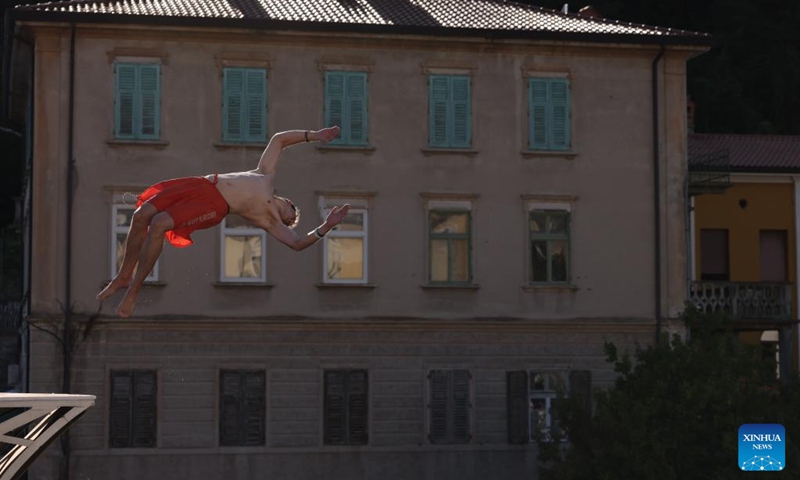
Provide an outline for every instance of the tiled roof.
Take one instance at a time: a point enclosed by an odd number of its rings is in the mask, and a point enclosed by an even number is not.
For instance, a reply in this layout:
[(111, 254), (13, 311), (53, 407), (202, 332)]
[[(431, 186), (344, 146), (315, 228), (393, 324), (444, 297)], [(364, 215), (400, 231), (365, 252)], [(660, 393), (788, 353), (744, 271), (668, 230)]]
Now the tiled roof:
[(800, 172), (800, 136), (760, 135), (712, 134), (690, 134), (688, 140), (688, 151), (690, 168), (704, 158), (719, 154), (727, 154), (732, 172)]
[(514, 32), (617, 36), (631, 36), (643, 39), (660, 39), (668, 44), (681, 38), (686, 43), (708, 44), (711, 37), (707, 34), (581, 16), (503, 0), (120, 0), (114, 1), (73, 0), (16, 7), (18, 12), (57, 13), (85, 16), (98, 15), (142, 16), (174, 19), (214, 19), (292, 22), (308, 22), (335, 25), (340, 28), (358, 26), (386, 26), (443, 30), (458, 29)]

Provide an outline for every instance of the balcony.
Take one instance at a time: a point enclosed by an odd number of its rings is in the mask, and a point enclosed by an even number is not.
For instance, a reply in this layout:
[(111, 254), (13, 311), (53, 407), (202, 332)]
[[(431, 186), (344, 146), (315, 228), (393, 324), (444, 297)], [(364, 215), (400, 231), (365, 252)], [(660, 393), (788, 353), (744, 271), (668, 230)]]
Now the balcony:
[(690, 283), (689, 300), (701, 313), (712, 313), (723, 312), (729, 315), (733, 320), (765, 322), (792, 322), (792, 285), (785, 283), (753, 282), (728, 282), (698, 281)]
[(690, 195), (696, 195), (710, 193), (722, 193), (731, 186), (730, 173), (730, 156), (728, 150), (720, 150), (717, 151), (692, 152), (688, 159), (689, 181), (689, 191)]

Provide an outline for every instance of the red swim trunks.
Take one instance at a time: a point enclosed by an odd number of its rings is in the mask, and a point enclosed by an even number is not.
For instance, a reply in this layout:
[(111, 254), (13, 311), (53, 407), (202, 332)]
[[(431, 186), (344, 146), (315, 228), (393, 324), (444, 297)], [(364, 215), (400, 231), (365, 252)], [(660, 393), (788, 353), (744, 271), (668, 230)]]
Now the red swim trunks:
[(189, 235), (196, 230), (209, 228), (220, 223), (229, 212), (229, 206), (216, 187), (217, 174), (213, 182), (201, 177), (192, 177), (172, 179), (158, 183), (148, 188), (138, 197), (137, 208), (146, 202), (156, 207), (159, 212), (166, 211), (172, 218), (175, 225), (173, 229), (166, 232), (165, 237), (174, 247), (186, 247), (194, 243)]

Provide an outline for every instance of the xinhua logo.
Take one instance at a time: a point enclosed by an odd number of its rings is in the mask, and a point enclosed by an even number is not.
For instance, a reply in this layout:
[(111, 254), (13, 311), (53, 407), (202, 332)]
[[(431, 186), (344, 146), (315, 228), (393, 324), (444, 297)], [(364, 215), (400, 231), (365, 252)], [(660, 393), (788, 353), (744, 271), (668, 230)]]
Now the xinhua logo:
[(738, 459), (740, 469), (744, 471), (780, 471), (785, 469), (785, 430), (783, 426), (778, 424), (744, 424), (739, 428)]

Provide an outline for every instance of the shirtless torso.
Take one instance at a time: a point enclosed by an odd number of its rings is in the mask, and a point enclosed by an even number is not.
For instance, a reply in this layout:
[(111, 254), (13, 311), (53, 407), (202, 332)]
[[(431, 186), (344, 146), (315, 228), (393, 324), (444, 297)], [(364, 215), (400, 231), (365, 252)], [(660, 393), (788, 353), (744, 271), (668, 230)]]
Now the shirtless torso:
[[(257, 171), (248, 171), (219, 174), (216, 186), (219, 191), (230, 207), (230, 213), (239, 215), (255, 226), (267, 229), (274, 221), (280, 221), (280, 216), (275, 203), (273, 179), (275, 174), (263, 174)], [(214, 181), (214, 174), (203, 177), (210, 181)]]

